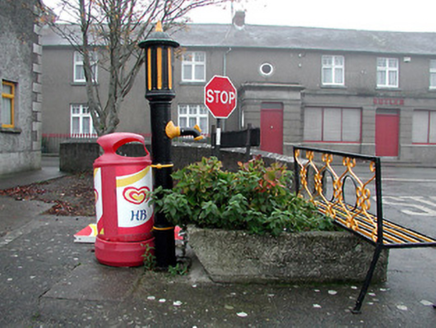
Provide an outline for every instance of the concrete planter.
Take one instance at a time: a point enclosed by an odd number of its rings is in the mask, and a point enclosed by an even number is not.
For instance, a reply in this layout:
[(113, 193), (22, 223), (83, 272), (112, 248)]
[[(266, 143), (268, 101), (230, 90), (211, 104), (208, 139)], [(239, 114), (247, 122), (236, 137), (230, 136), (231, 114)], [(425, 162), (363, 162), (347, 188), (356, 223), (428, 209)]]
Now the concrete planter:
[[(278, 237), (252, 235), (242, 231), (228, 231), (216, 229), (202, 229), (191, 226), (188, 229), (189, 244), (213, 281), (231, 283), (263, 283), (267, 282), (288, 283), (298, 282), (302, 283), (351, 282), (360, 282), (364, 280), (372, 258), (374, 250), (373, 246), (348, 232), (319, 232), (285, 233)], [(383, 250), (373, 278), (373, 282), (385, 281), (387, 277), (388, 250)]]

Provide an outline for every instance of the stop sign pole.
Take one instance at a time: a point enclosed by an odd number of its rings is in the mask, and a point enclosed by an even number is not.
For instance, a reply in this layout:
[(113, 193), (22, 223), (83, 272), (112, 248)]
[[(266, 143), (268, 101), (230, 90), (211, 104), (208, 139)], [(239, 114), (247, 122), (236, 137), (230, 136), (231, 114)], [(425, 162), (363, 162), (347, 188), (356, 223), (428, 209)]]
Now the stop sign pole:
[(221, 119), (218, 118), (217, 120), (216, 135), (215, 144), (213, 149), (214, 151), (214, 156), (218, 158), (219, 160), (221, 157), (220, 149), (221, 137)]
[(216, 156), (219, 157), (220, 153), (221, 129), (221, 119), (227, 119), (236, 107), (237, 101), (237, 91), (233, 84), (228, 77), (216, 75), (205, 85), (205, 97), (204, 101), (205, 105), (209, 110), (213, 116), (217, 119), (216, 142), (214, 150)]

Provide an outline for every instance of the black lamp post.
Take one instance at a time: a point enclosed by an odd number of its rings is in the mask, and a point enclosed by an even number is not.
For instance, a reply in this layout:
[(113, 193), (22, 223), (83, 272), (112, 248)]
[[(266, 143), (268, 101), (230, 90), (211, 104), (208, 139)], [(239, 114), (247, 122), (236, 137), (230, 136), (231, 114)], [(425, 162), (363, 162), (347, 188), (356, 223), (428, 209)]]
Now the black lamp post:
[[(172, 55), (173, 49), (178, 47), (179, 43), (171, 39), (167, 33), (163, 32), (161, 22), (157, 22), (155, 31), (151, 33), (148, 39), (139, 43), (139, 47), (145, 50), (146, 80), (146, 88), (145, 97), (149, 102), (150, 106), (152, 141), (152, 166), (154, 169), (154, 188), (161, 186), (165, 189), (170, 189), (174, 186), (171, 176), (173, 164), (171, 160), (171, 139), (183, 135), (192, 135), (197, 140), (202, 138), (199, 127), (184, 129), (175, 126), (171, 120), (171, 102), (175, 95), (173, 88), (172, 63)], [(174, 231), (174, 227), (166, 218), (164, 214), (157, 212), (154, 217), (155, 254), (158, 268), (165, 269), (176, 264)]]
[[(173, 88), (172, 65), (172, 50), (180, 45), (177, 42), (171, 39), (167, 33), (163, 32), (160, 21), (158, 22), (155, 30), (148, 39), (139, 43), (139, 46), (145, 50), (146, 79), (146, 90), (145, 97), (149, 101), (151, 114), (152, 150), (152, 166), (154, 169), (154, 187), (161, 186), (166, 189), (171, 189), (173, 184), (171, 176), (173, 165), (171, 161), (171, 139), (165, 134), (165, 127), (171, 119), (171, 102), (175, 95)], [(155, 213), (154, 220), (155, 254), (158, 268), (167, 268), (176, 264), (174, 230), (174, 226), (168, 221), (163, 213)]]

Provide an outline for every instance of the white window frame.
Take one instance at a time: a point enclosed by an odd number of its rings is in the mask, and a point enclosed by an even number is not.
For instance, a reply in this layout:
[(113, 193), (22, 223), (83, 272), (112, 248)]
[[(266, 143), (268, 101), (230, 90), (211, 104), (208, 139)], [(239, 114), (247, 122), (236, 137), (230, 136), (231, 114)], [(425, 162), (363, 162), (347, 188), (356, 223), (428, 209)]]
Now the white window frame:
[[(70, 136), (73, 138), (81, 138), (98, 137), (93, 126), (93, 122), (91, 114), (89, 108), (86, 104), (70, 104)], [(74, 125), (73, 121), (78, 118), (78, 124), (79, 130), (74, 132)], [(87, 129), (89, 133), (84, 132), (85, 123), (85, 119), (89, 119)]]
[[(74, 64), (73, 67), (73, 79), (74, 83), (85, 83), (86, 81), (84, 70), (83, 55), (83, 54), (77, 51), (75, 51), (73, 57)], [(93, 82), (97, 84), (98, 78), (98, 53), (95, 51), (90, 51), (89, 54), (91, 62), (92, 69), (93, 75)]]
[[(264, 63), (259, 66), (259, 71), (261, 75), (267, 77), (267, 76), (271, 76), (274, 72), (274, 66), (271, 64), (267, 62)], [(265, 72), (265, 67), (266, 69), (269, 72)]]
[[(358, 108), (328, 107), (305, 107), (304, 128), (304, 141), (309, 142), (343, 143), (360, 143), (362, 138), (362, 110)], [(358, 121), (353, 123), (348, 120), (353, 119), (358, 116)]]
[(209, 133), (209, 115), (208, 110), (204, 104), (178, 104), (178, 126), (182, 128), (188, 128), (186, 127), (193, 128), (196, 124), (201, 128), (201, 132), (204, 136)]
[[(188, 51), (182, 55), (182, 82), (205, 82), (206, 76), (206, 53), (202, 51)], [(197, 77), (196, 74), (198, 69), (203, 69), (203, 73), (201, 77)], [(187, 78), (185, 73), (188, 69), (190, 72), (190, 78)], [(200, 54), (203, 58), (203, 60), (197, 60)]]
[(377, 88), (399, 88), (399, 62), (398, 58), (377, 57)]
[(344, 56), (336, 55), (322, 55), (322, 85), (327, 86), (344, 86), (345, 82), (344, 80), (345, 72), (344, 74), (345, 68), (345, 60)]
[(432, 60), (430, 60), (430, 64), (429, 73), (430, 74), (429, 87), (431, 89), (436, 89), (436, 59)]
[(436, 110), (423, 110), (419, 109), (413, 111), (412, 136), (412, 144), (436, 144)]

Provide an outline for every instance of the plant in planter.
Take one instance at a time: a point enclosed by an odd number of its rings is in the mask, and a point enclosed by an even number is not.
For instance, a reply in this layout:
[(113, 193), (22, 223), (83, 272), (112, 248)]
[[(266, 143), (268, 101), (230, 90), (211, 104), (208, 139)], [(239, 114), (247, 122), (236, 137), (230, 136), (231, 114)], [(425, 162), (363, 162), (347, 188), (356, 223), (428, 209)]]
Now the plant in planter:
[(292, 172), (287, 170), (285, 166), (277, 163), (267, 167), (259, 156), (246, 163), (238, 163), (239, 169), (236, 173), (222, 170), (222, 164), (215, 156), (190, 165), (176, 172), (172, 176), (176, 183), (172, 190), (156, 189), (151, 195), (156, 211), (163, 211), (169, 221), (184, 228), (188, 223), (203, 228), (215, 228), (229, 230), (244, 230), (257, 235), (269, 234), (277, 236), (284, 231), (290, 232), (335, 230), (332, 221), (318, 214), (314, 206), (310, 203), (292, 193), (288, 186), (292, 178)]
[[(257, 157), (246, 163), (239, 163), (239, 170), (235, 172), (223, 171), (221, 162), (212, 157), (190, 165), (172, 174), (175, 184), (171, 191), (158, 188), (150, 193), (156, 211), (163, 211), (169, 221), (184, 228), (188, 225), (188, 236), (190, 245), (213, 281), (221, 282), (315, 282), (360, 281), (366, 277), (366, 270), (360, 263), (365, 260), (371, 261), (373, 250), (372, 246), (346, 231), (338, 231), (330, 218), (321, 216), (313, 205), (291, 192), (289, 185), (293, 174), (284, 166), (277, 163), (267, 167), (261, 158)], [(387, 257), (383, 253), (379, 268), (375, 273), (375, 280), (382, 281), (386, 279), (387, 265)]]

